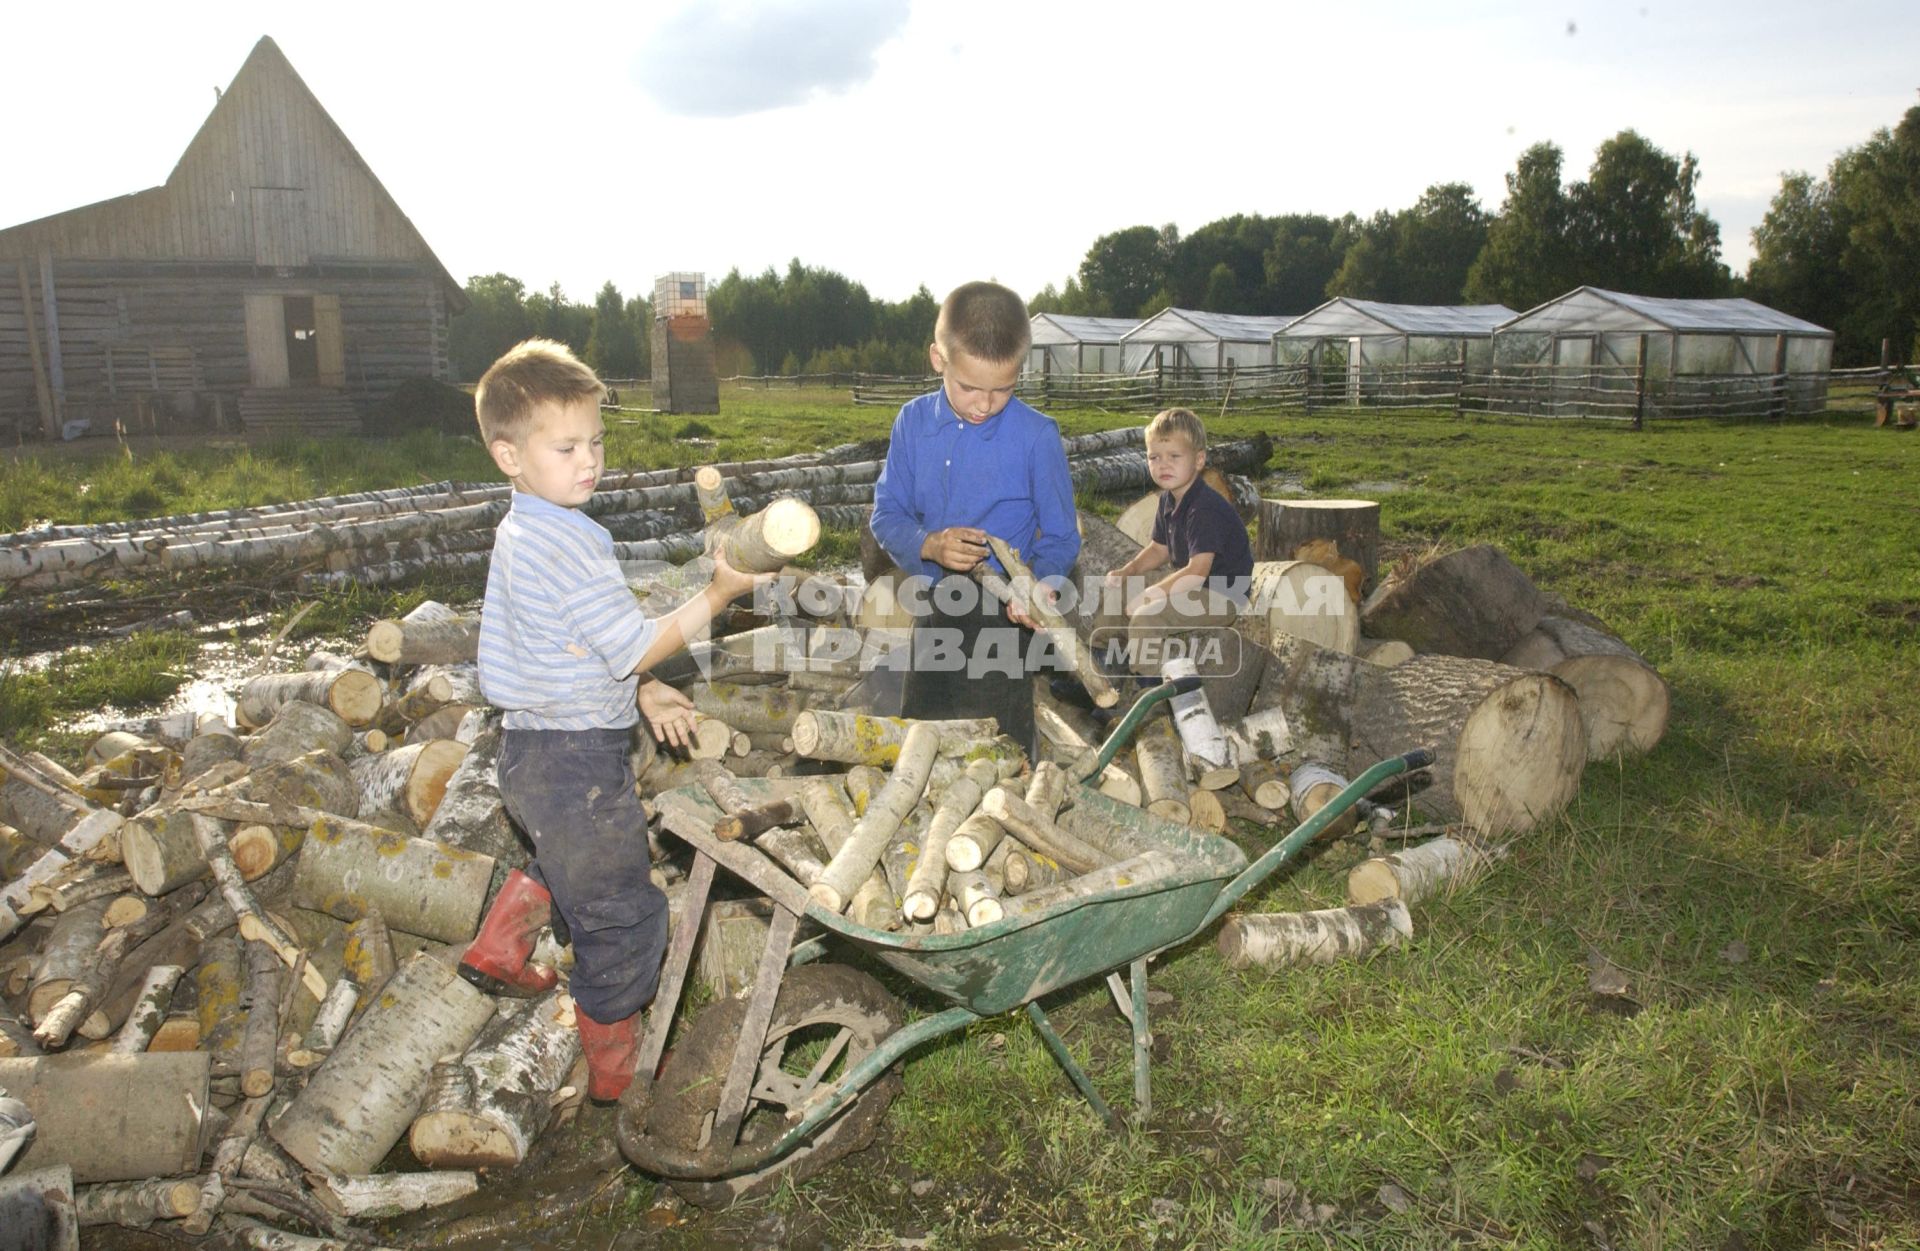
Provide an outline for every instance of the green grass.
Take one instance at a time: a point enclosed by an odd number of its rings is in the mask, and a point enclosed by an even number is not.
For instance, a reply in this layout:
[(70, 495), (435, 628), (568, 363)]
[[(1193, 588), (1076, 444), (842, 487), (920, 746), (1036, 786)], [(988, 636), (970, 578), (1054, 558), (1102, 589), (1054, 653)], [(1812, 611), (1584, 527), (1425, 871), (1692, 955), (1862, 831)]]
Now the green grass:
[[(1660, 426), (1647, 431), (1417, 415), (1323, 414), (1310, 418), (1232, 415), (1211, 424), (1217, 438), (1263, 430), (1276, 438), (1269, 474), (1333, 496), (1381, 482), (1386, 558), (1477, 542), (1497, 543), (1542, 585), (1606, 619), (1666, 675), (1675, 696), (1668, 737), (1648, 759), (1589, 767), (1578, 801), (1471, 890), (1415, 908), (1415, 943), (1365, 964), (1278, 973), (1228, 971), (1205, 940), (1156, 962), (1154, 1121), (1116, 1136), (1098, 1127), (1019, 1015), (986, 1022), (911, 1056), (879, 1148), (765, 1204), (660, 1233), (660, 1246), (706, 1246), (721, 1228), (777, 1215), (839, 1248), (890, 1248), (924, 1234), (938, 1247), (1458, 1247), (1771, 1248), (1920, 1246), (1920, 759), (1919, 438), (1873, 429), (1863, 418), (1786, 424)], [(614, 427), (614, 464), (648, 465), (787, 453), (885, 433), (891, 411), (853, 408), (836, 393), (728, 392), (709, 445), (675, 442), (681, 418)], [(234, 477), (215, 452), (173, 460), (182, 483), (155, 511), (246, 502), (272, 481), (289, 496), (447, 476), (490, 477), (472, 444), (407, 441), (415, 457), (366, 464), (349, 445), (312, 445), (283, 461), (256, 447), (251, 478)], [(0, 506), (72, 521), (101, 516), (119, 470), (101, 461), (30, 458), (0, 472)], [(1129, 1036), (1098, 986), (1054, 997), (1047, 1007), (1110, 1100), (1126, 1106)], [(1249, 910), (1337, 904), (1354, 851), (1338, 844), (1248, 898)], [(0, 707), (16, 726), (84, 704), (83, 686), (63, 674), (0, 676)], [(1596, 949), (1628, 973), (1637, 1014), (1607, 1012), (1587, 991), (1587, 955)], [(349, 631), (405, 601), (335, 597), (299, 628)], [(1111, 427), (1148, 414), (1057, 413), (1069, 434)], [(1336, 1209), (1326, 1227), (1299, 1225), (1301, 1198)], [(1388, 1182), (1412, 1199), (1404, 1212), (1378, 1200)], [(1238, 830), (1251, 850), (1269, 836)]]

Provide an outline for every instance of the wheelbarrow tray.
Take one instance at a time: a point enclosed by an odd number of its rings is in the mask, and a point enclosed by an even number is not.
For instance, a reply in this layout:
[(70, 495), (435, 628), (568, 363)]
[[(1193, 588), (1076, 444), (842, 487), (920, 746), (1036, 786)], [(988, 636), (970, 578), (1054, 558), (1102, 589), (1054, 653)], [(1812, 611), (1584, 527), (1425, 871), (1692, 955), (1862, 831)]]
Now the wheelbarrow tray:
[[(1133, 960), (1181, 942), (1199, 930), (1226, 884), (1248, 866), (1245, 855), (1226, 838), (1157, 817), (1076, 783), (1068, 816), (1083, 829), (1091, 822), (1120, 829), (1142, 847), (1169, 851), (1180, 861), (1176, 872), (1083, 897), (1062, 900), (1030, 915), (1012, 915), (988, 925), (944, 935), (896, 933), (869, 928), (817, 905), (787, 873), (747, 844), (720, 842), (711, 831), (721, 812), (698, 785), (663, 792), (655, 801), (667, 828), (767, 892), (778, 904), (800, 914), (925, 988), (978, 1015), (991, 1016), (1013, 1010), (1049, 992), (1126, 966)], [(741, 785), (754, 800), (793, 794), (796, 780), (741, 779)]]

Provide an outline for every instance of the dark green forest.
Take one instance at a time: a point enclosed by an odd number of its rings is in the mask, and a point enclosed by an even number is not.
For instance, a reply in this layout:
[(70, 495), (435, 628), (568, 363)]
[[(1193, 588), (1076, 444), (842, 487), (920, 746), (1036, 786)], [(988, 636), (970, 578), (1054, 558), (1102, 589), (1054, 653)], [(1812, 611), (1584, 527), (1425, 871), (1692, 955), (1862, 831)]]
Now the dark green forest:
[[(1834, 159), (1824, 176), (1787, 172), (1754, 238), (1756, 255), (1746, 276), (1732, 274), (1721, 259), (1720, 226), (1696, 202), (1701, 169), (1691, 152), (1675, 157), (1628, 129), (1601, 144), (1583, 177), (1568, 180), (1563, 152), (1551, 142), (1534, 145), (1519, 156), (1497, 211), (1488, 211), (1465, 182), (1435, 183), (1409, 207), (1360, 216), (1235, 214), (1183, 234), (1173, 225), (1137, 225), (1097, 237), (1066, 282), (1028, 294), (1031, 311), (1144, 319), (1167, 306), (1270, 316), (1301, 314), (1334, 295), (1415, 304), (1500, 303), (1521, 311), (1583, 285), (1665, 297), (1745, 296), (1837, 331), (1835, 365), (1877, 363), (1884, 339), (1898, 361), (1920, 356), (1920, 105)], [(786, 272), (729, 273), (708, 292), (723, 373), (921, 373), (938, 301), (924, 286), (903, 302), (876, 299), (856, 280), (793, 259)], [(452, 321), (452, 353), (457, 376), (473, 380), (504, 348), (532, 334), (567, 342), (606, 378), (646, 377), (650, 371), (650, 301), (605, 284), (591, 304), (574, 304), (558, 286), (529, 294), (520, 281), (498, 272), (468, 281), (469, 309)]]

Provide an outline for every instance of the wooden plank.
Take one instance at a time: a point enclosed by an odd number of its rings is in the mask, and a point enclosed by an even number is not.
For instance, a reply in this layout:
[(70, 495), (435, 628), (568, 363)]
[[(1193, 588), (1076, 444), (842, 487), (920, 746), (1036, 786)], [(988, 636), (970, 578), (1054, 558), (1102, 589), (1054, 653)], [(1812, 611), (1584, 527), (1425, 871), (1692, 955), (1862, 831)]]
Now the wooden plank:
[(31, 302), (31, 293), (26, 262), (20, 261), (17, 265), (17, 276), (23, 317), (27, 331), (29, 353), (32, 364), (36, 398), (39, 405), (44, 433), (48, 439), (58, 439), (60, 431), (52, 398), (40, 353), (39, 337)]
[(338, 294), (314, 295), (313, 301), (317, 338), (318, 374), (320, 383), (326, 386), (345, 387), (346, 377), (340, 303)]
[(283, 299), (279, 294), (253, 292), (245, 296), (247, 343), (251, 385), (257, 388), (285, 388), (289, 383)]

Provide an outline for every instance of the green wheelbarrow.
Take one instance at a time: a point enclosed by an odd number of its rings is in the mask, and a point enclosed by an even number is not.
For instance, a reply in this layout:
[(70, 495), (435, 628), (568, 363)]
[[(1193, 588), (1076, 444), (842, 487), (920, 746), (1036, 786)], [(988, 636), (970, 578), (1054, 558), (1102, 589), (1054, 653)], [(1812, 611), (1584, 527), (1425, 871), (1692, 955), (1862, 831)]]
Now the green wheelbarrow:
[[(869, 1142), (898, 1088), (897, 1062), (927, 1042), (1022, 1006), (1044, 1043), (1097, 1115), (1117, 1129), (1122, 1123), (1054, 1029), (1038, 1000), (1053, 991), (1104, 976), (1132, 1029), (1135, 1119), (1151, 1113), (1146, 972), (1149, 959), (1200, 934), (1368, 792), (1394, 776), (1432, 763), (1425, 749), (1382, 761), (1358, 776), (1338, 797), (1252, 863), (1227, 839), (1147, 814), (1088, 787), (1151, 709), (1195, 682), (1185, 678), (1146, 691), (1100, 747), (1076, 763), (1073, 803), (1061, 820), (1124, 827), (1137, 843), (1173, 854), (1175, 870), (953, 934), (903, 934), (872, 929), (818, 906), (791, 876), (748, 843), (719, 841), (711, 831), (720, 811), (697, 785), (665, 792), (656, 801), (665, 828), (695, 848), (693, 870), (640, 1046), (636, 1075), (618, 1110), (619, 1147), (634, 1166), (665, 1179), (688, 1201), (713, 1208), (796, 1181)], [(668, 1055), (666, 1045), (718, 866), (740, 877), (772, 901), (767, 941), (748, 994), (712, 1004), (685, 1025)], [(908, 1023), (897, 999), (875, 977), (849, 965), (817, 963), (832, 944), (860, 953), (952, 1004)], [(756, 800), (790, 792), (792, 783), (743, 778), (742, 784)], [(803, 920), (821, 932), (796, 943)]]

